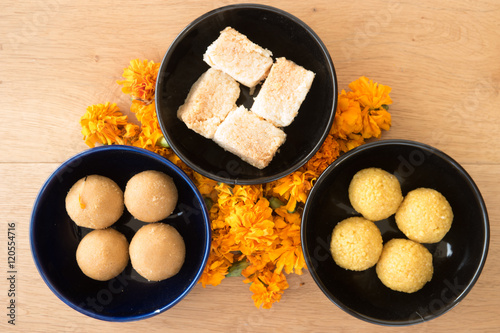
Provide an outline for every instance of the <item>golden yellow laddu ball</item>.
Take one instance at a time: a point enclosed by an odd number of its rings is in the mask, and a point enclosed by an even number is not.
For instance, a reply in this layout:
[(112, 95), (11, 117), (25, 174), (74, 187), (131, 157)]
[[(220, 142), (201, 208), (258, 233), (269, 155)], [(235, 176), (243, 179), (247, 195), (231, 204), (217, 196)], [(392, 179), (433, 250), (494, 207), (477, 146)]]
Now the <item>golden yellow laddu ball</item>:
[(388, 172), (379, 168), (367, 168), (357, 172), (351, 181), (348, 189), (349, 199), (353, 208), (367, 219), (373, 221), (378, 221), (387, 218), (396, 212), (403, 199), (400, 184), (397, 178)]
[(379, 258), (383, 248), (381, 232), (374, 223), (362, 217), (350, 217), (338, 223), (333, 230), (330, 248), (334, 260), (340, 267), (355, 271), (360, 271), (365, 270), (375, 265)]
[(384, 285), (393, 290), (402, 292), (411, 293), (418, 291), (428, 282), (432, 279), (433, 271), (432, 255), (424, 246), (411, 240), (403, 239), (392, 239), (384, 245), (381, 255), (376, 267), (376, 274)]
[(453, 219), (453, 214), (451, 206), (443, 195), (439, 192), (433, 189), (425, 188), (418, 188), (408, 193), (403, 202), (396, 213), (395, 218), (398, 227), (408, 238), (421, 243), (435, 243), (441, 241), (451, 227)]

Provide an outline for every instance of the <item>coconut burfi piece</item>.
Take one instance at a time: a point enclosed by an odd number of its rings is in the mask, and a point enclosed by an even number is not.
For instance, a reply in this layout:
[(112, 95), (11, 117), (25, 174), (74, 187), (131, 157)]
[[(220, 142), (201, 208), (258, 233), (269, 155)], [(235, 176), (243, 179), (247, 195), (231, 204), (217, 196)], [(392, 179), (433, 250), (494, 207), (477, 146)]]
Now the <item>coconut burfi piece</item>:
[(236, 155), (248, 163), (257, 168), (262, 169), (266, 167), (271, 161), (278, 149), (285, 141), (286, 135), (282, 130), (277, 128), (270, 123), (262, 119), (241, 105), (240, 107), (230, 113), (217, 129), (214, 137), (214, 141), (226, 150)]
[(252, 111), (276, 125), (282, 127), (290, 125), (298, 113), (300, 107), (311, 87), (315, 74), (299, 65), (295, 64), (294, 62), (282, 57), (277, 59), (271, 68), (270, 72), (251, 108)]
[(240, 92), (239, 84), (233, 78), (221, 71), (216, 69), (210, 68), (193, 84), (183, 105), (180, 106), (177, 112), (177, 116), (191, 129), (209, 139), (212, 139), (217, 128), (227, 115), (228, 113), (236, 108), (236, 100), (238, 99)]
[(244, 35), (230, 27), (226, 27), (220, 34), (220, 35), (207, 49), (203, 57), (204, 61), (214, 68), (221, 70), (229, 75), (242, 84), (250, 88), (254, 87), (260, 82), (265, 79), (273, 63), (272, 57), (272, 52), (252, 42)]

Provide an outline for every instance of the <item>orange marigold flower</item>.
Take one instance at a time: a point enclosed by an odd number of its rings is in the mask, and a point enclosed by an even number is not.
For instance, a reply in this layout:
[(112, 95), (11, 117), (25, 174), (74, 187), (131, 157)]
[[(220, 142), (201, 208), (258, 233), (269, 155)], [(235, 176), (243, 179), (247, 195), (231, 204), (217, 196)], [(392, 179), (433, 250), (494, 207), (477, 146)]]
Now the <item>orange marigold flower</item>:
[(225, 222), (230, 226), (230, 233), (234, 235), (234, 241), (241, 252), (245, 255), (249, 255), (257, 251), (265, 251), (273, 242), (277, 236), (274, 232), (274, 223), (272, 220), (272, 210), (267, 199), (261, 198), (253, 205), (243, 205), (235, 206), (233, 212), (225, 218)]
[(140, 126), (136, 125), (137, 124), (127, 123), (124, 128), (123, 137), (124, 139), (128, 139), (130, 141), (134, 140), (137, 138), (141, 131)]
[[(280, 301), (283, 293), (289, 286), (285, 276), (283, 273), (278, 274), (267, 269), (259, 272), (259, 274), (252, 282), (250, 289), (253, 293), (252, 298), (256, 307), (259, 308), (270, 309), (273, 303)], [(249, 282), (247, 279), (245, 282)]]
[(338, 98), (337, 109), (332, 128), (330, 133), (337, 137), (346, 140), (350, 134), (355, 133), (360, 133), (363, 128), (361, 109), (358, 101), (350, 97), (343, 89)]
[(329, 134), (325, 140), (321, 147), (311, 159), (304, 166), (306, 170), (311, 172), (317, 177), (332, 163), (337, 159), (340, 153), (340, 146), (333, 136), (334, 135)]
[(391, 115), (385, 109), (377, 110), (371, 110), (367, 107), (365, 107), (362, 112), (363, 122), (363, 127), (362, 134), (363, 138), (367, 139), (373, 137), (380, 138), (382, 129), (387, 130), (391, 127)]
[(391, 88), (387, 86), (374, 82), (370, 78), (370, 80), (364, 76), (350, 83), (349, 86), (355, 99), (359, 102), (362, 108), (369, 107), (369, 109), (376, 110), (392, 104), (392, 100), (389, 95)]
[(384, 109), (376, 110), (367, 109), (369, 107), (365, 107), (362, 112), (363, 122), (363, 129), (362, 134), (365, 139), (373, 137), (380, 138), (382, 129), (389, 130), (391, 125), (391, 114)]
[(339, 145), (340, 151), (343, 152), (347, 152), (354, 148), (355, 148), (365, 143), (364, 139), (362, 135), (363, 134), (356, 134), (354, 133), (349, 135), (347, 139), (341, 139), (337, 138), (336, 140)]
[(297, 202), (305, 203), (309, 192), (311, 190), (313, 181), (316, 179), (316, 175), (310, 171), (306, 171), (304, 172), (299, 170), (294, 172), (291, 174), (273, 182), (268, 185), (272, 187), (272, 192), (287, 200), (286, 207), (285, 207), (289, 212), (295, 211)]
[(136, 60), (131, 60), (129, 66), (123, 70), (123, 75), (124, 80), (118, 80), (117, 83), (123, 86), (121, 91), (130, 95), (135, 99), (139, 99), (145, 101), (150, 101), (154, 99), (156, 80), (160, 64), (153, 61), (134, 59)]
[(85, 143), (90, 147), (95, 147), (95, 143), (99, 143), (109, 145), (117, 143), (120, 144), (124, 144), (123, 134), (127, 131), (126, 127), (128, 124), (127, 117), (121, 113), (115, 103), (106, 102), (108, 103), (102, 104), (92, 105), (88, 107), (86, 113), (81, 117), (80, 122)]
[(216, 252), (211, 251), (208, 258), (207, 263), (205, 267), (198, 283), (201, 283), (204, 288), (208, 285), (216, 286), (220, 284), (227, 274), (228, 270), (231, 265), (229, 261), (219, 258), (215, 253)]
[(301, 220), (299, 212), (290, 213), (282, 207), (275, 209), (276, 214), (274, 222), (278, 235), (276, 246), (269, 252), (269, 256), (275, 266), (275, 272), (279, 274), (284, 269), (287, 274), (294, 272), (299, 275), (302, 275), (302, 270), (305, 266), (305, 260), (301, 249), (300, 226)]
[(156, 114), (155, 102), (148, 104), (138, 101), (133, 101), (131, 108), (131, 111), (135, 114), (137, 118), (141, 123), (141, 132), (138, 137), (136, 142), (134, 142), (134, 145), (143, 148), (155, 151), (159, 141), (163, 136)]
[(251, 206), (255, 204), (262, 196), (263, 191), (262, 185), (237, 185), (233, 186), (223, 183), (219, 183), (215, 188), (218, 194), (219, 218), (222, 220), (234, 211), (235, 207), (242, 205), (246, 205)]
[(256, 273), (263, 271), (265, 269), (270, 269), (274, 267), (272, 262), (269, 256), (269, 251), (259, 251), (246, 256), (246, 258), (250, 264), (250, 265), (243, 270), (242, 273), (243, 276), (247, 278), (245, 282), (252, 282), (257, 277)]
[(217, 193), (215, 189), (215, 186), (216, 188), (218, 182), (212, 179), (206, 177), (196, 172), (193, 172), (193, 175), (196, 186), (202, 195), (208, 197), (212, 200), (216, 199), (217, 197)]
[(138, 121), (142, 123), (142, 122), (149, 123), (154, 122), (158, 122), (156, 113), (155, 102), (150, 103), (146, 103), (140, 100), (133, 100), (130, 108), (131, 112), (135, 114)]

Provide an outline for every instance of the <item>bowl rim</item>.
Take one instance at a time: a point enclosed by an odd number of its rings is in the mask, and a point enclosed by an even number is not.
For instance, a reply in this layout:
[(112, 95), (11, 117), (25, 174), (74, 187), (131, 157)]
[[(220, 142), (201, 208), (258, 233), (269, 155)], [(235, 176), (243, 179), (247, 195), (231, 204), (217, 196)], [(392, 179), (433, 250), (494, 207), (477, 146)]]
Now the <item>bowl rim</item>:
[(161, 89), (159, 89), (161, 82), (157, 79), (155, 87), (155, 105), (160, 127), (165, 138), (169, 145), (177, 156), (193, 170), (211, 179), (228, 184), (249, 185), (260, 184), (270, 182), (279, 179), (288, 175), (295, 171), (305, 164), (320, 148), (328, 135), (336, 113), (338, 98), (338, 86), (335, 68), (330, 54), (326, 46), (312, 28), (299, 18), (281, 9), (267, 5), (250, 3), (244, 3), (240, 4), (232, 4), (214, 9), (200, 16), (187, 25), (175, 38), (168, 48), (162, 60), (158, 71), (158, 75), (164, 71), (164, 68), (171, 57), (173, 52), (184, 36), (192, 30), (198, 23), (211, 16), (217, 15), (223, 12), (235, 9), (259, 9), (275, 13), (284, 16), (300, 26), (313, 38), (321, 50), (327, 61), (326, 62), (328, 77), (332, 79), (333, 94), (333, 100), (332, 107), (327, 124), (327, 130), (325, 130), (320, 139), (311, 151), (299, 161), (282, 171), (272, 175), (259, 177), (248, 179), (242, 179), (220, 176), (214, 173), (206, 171), (188, 158), (173, 144), (170, 136), (163, 123), (158, 101)]
[(314, 186), (309, 194), (304, 207), (301, 230), (301, 237), (302, 249), (306, 264), (315, 282), (327, 298), (345, 312), (361, 320), (374, 324), (393, 327), (414, 325), (434, 319), (448, 312), (464, 299), (471, 290), (477, 281), (484, 267), (486, 261), (489, 248), (490, 236), (490, 230), (489, 219), (485, 202), (476, 184), (466, 170), (456, 161), (453, 158), (442, 151), (429, 145), (415, 141), (400, 139), (388, 139), (386, 140), (374, 141), (355, 148), (341, 156), (330, 165), (320, 176), (314, 185), (321, 184), (335, 168), (343, 163), (352, 156), (375, 147), (396, 145), (413, 147), (427, 151), (439, 156), (446, 161), (458, 171), (464, 178), (472, 190), (479, 204), (481, 213), (485, 236), (483, 241), (480, 261), (479, 265), (475, 268), (474, 274), (463, 291), (445, 308), (439, 313), (433, 316), (428, 320), (400, 321), (396, 322), (388, 320), (382, 320), (364, 315), (346, 306), (334, 297), (329, 295), (327, 290), (323, 286), (310, 259), (309, 252), (307, 248), (306, 234), (307, 218), (314, 197), (319, 186)]
[[(62, 301), (73, 309), (90, 317), (106, 321), (121, 322), (135, 321), (149, 318), (168, 310), (182, 300), (193, 288), (197, 283), (207, 262), (210, 251), (211, 237), (211, 230), (208, 211), (205, 204), (202, 196), (192, 181), (187, 174), (169, 160), (158, 154), (152, 152), (143, 148), (123, 145), (111, 145), (91, 148), (83, 151), (75, 155), (64, 162), (53, 171), (42, 186), (37, 195), (34, 203), (30, 220), (29, 231), (29, 241), (32, 257), (38, 272), (49, 289)], [(174, 301), (153, 311), (137, 315), (119, 316), (102, 315), (89, 310), (70, 301), (56, 289), (56, 288), (49, 280), (41, 266), (37, 251), (34, 246), (36, 236), (33, 231), (39, 209), (41, 199), (49, 185), (63, 168), (70, 166), (79, 159), (102, 151), (115, 151), (139, 153), (139, 154), (156, 160), (165, 165), (182, 178), (190, 188), (196, 198), (200, 203), (200, 207), (204, 223), (204, 228), (206, 232), (205, 240), (206, 244), (203, 254), (202, 262), (190, 284)]]

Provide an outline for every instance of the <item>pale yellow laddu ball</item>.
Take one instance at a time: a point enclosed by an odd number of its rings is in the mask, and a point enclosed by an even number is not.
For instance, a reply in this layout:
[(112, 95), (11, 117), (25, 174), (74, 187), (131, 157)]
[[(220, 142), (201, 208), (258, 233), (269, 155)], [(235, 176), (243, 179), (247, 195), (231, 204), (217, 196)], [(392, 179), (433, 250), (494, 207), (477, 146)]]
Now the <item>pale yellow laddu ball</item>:
[(160, 281), (172, 277), (180, 271), (185, 259), (186, 250), (183, 238), (175, 228), (169, 225), (162, 223), (154, 223), (145, 225), (138, 230), (131, 241), (129, 250), (132, 267), (143, 277), (151, 281)]
[(146, 222), (157, 222), (163, 220), (172, 213), (176, 206), (178, 198), (178, 194), (177, 189), (172, 178), (162, 172), (152, 170), (148, 170), (134, 175), (127, 183), (125, 190), (124, 197), (125, 205), (130, 213), (137, 219)]
[(383, 246), (381, 233), (377, 226), (372, 222), (362, 217), (351, 217), (339, 222), (335, 227), (333, 231), (330, 246), (331, 253), (335, 262), (341, 267), (349, 270), (360, 271), (368, 269), (376, 264), (382, 251)]
[(439, 192), (433, 189), (425, 188), (418, 188), (408, 193), (396, 213), (395, 218), (398, 227), (408, 238), (421, 243), (435, 243), (441, 241), (451, 227), (453, 219), (453, 214), (451, 206), (443, 195)]
[(432, 279), (433, 271), (432, 255), (424, 246), (411, 240), (403, 239), (393, 239), (385, 244), (381, 255), (376, 267), (376, 274), (384, 285), (393, 290), (402, 292), (411, 293), (418, 291), (428, 282)]
[(109, 227), (121, 217), (124, 209), (124, 201), (123, 192), (117, 184), (112, 180), (106, 177), (98, 175), (90, 175), (79, 180), (72, 186), (67, 195), (65, 200), (65, 204), (67, 212), (70, 217), (78, 226), (95, 229), (103, 229)]
[(396, 212), (403, 199), (400, 184), (397, 178), (388, 172), (379, 168), (369, 168), (358, 171), (350, 182), (348, 191), (351, 204), (353, 208), (367, 219), (373, 221), (378, 221), (387, 218)]
[(79, 266), (83, 273), (89, 277), (96, 280), (103, 281), (109, 280), (117, 276), (124, 270), (128, 263), (129, 257), (129, 244), (124, 235), (109, 227), (108, 229), (94, 230), (87, 234), (80, 242), (76, 252), (76, 259)]

